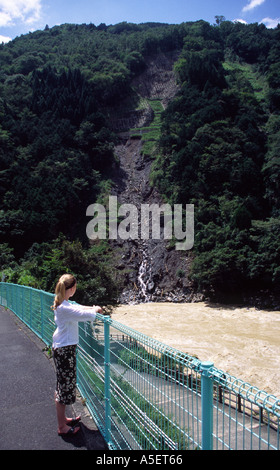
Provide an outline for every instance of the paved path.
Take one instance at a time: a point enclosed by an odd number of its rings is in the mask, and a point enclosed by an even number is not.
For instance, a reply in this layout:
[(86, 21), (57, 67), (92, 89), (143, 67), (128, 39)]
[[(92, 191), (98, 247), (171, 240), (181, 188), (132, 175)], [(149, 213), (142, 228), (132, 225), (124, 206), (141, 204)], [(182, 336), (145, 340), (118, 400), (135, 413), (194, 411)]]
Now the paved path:
[(1, 416), (0, 439), (0, 450), (107, 450), (106, 444), (91, 417), (79, 398), (73, 406), (67, 408), (68, 416), (82, 415), (81, 431), (75, 436), (67, 439), (58, 436), (54, 399), (55, 377), (53, 362), (43, 350), (46, 345), (34, 334), (10, 311), (0, 305), (0, 410)]

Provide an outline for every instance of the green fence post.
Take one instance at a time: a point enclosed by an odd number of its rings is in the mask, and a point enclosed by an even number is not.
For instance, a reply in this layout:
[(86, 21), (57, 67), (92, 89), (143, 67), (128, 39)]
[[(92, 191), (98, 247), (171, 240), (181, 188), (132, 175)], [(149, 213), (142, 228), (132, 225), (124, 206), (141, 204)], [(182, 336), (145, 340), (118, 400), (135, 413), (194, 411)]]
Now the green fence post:
[(44, 341), (44, 320), (43, 303), (43, 293), (44, 292), (40, 291), (40, 301), (41, 317), (41, 337)]
[(108, 445), (110, 447), (111, 437), (111, 398), (110, 375), (110, 327), (111, 319), (108, 317), (104, 317), (104, 358), (105, 380), (105, 392), (104, 390), (105, 398), (105, 438)]
[(209, 375), (210, 369), (215, 365), (211, 362), (205, 362), (201, 364), (201, 396), (202, 418), (202, 450), (212, 450), (213, 446), (213, 383)]
[(29, 310), (30, 318), (29, 323), (31, 329), (32, 327), (32, 292), (31, 288), (28, 287), (29, 293)]

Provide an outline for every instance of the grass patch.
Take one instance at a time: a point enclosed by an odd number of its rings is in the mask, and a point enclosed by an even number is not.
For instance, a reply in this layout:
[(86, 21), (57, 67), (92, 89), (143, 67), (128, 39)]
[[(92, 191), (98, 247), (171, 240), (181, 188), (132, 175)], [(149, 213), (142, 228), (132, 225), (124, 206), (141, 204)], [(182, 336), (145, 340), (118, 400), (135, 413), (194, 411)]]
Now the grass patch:
[(228, 60), (223, 63), (224, 70), (229, 73), (228, 74), (230, 82), (232, 78), (237, 82), (239, 82), (242, 88), (246, 88), (246, 81), (248, 88), (248, 83), (251, 90), (258, 102), (265, 104), (267, 99), (268, 85), (267, 81), (264, 75), (255, 70), (253, 66), (247, 63), (243, 63), (233, 62)]
[(144, 127), (140, 128), (135, 128), (130, 130), (130, 136), (133, 138), (141, 138), (143, 143), (141, 153), (144, 155), (151, 156), (155, 150), (156, 144), (160, 137), (161, 121), (161, 114), (163, 110), (163, 107), (160, 100), (148, 100), (148, 102), (151, 107), (153, 111), (154, 115), (153, 121), (151, 122), (149, 126)]

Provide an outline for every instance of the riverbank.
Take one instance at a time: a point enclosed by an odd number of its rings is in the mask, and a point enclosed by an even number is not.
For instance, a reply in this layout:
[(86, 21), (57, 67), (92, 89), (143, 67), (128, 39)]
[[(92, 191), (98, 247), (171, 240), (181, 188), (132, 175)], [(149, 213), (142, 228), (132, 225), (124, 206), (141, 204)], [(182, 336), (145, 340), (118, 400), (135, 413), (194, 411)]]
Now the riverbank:
[(216, 367), (263, 390), (280, 398), (280, 311), (268, 311), (251, 308), (231, 306), (200, 302), (196, 303), (145, 303), (134, 305), (122, 305), (114, 309), (112, 318), (134, 329), (190, 355), (195, 356), (202, 360), (213, 361)]

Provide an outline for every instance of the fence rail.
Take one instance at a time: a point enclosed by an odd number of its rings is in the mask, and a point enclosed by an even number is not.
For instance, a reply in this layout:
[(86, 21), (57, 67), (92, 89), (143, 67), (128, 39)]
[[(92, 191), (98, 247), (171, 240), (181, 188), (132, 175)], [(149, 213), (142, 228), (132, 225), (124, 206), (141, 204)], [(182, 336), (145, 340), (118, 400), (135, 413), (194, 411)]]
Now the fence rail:
[[(93, 323), (81, 323), (79, 327), (79, 337), (77, 379), (77, 385), (96, 423), (111, 449), (126, 450), (167, 450), (178, 451), (190, 449), (232, 449), (261, 450), (265, 449), (280, 450), (280, 399), (254, 387), (218, 369), (210, 362), (205, 363), (123, 325), (108, 317), (97, 315), (97, 320)], [(0, 304), (12, 311), (48, 345), (51, 345), (54, 328), (53, 313), (50, 307), (53, 301), (52, 294), (27, 287), (8, 283), (0, 283)]]

